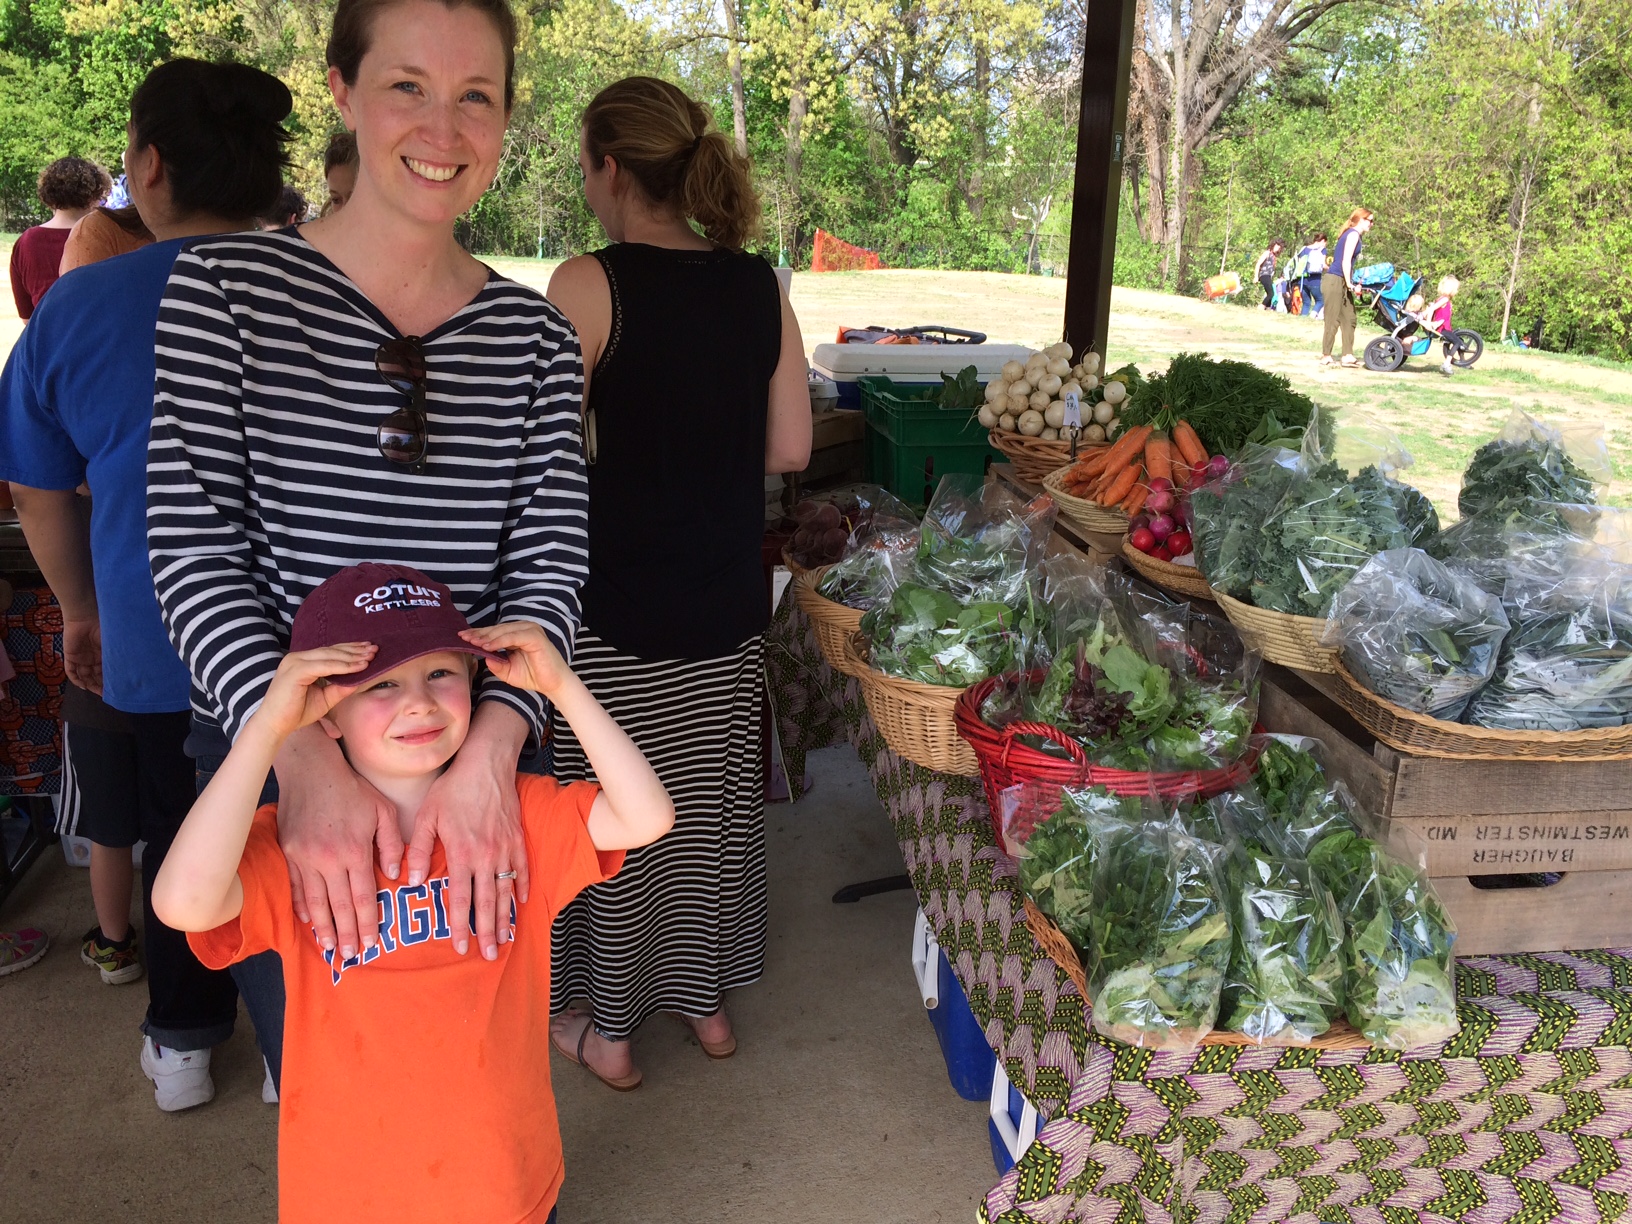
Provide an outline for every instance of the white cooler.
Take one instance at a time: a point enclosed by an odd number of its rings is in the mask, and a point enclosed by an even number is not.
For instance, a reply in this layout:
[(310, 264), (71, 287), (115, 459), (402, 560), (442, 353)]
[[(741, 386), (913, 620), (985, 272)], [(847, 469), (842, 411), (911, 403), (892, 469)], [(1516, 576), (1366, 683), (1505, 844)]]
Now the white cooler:
[(838, 408), (857, 410), (862, 406), (856, 381), (860, 376), (885, 375), (904, 385), (941, 385), (941, 374), (953, 376), (973, 363), (983, 384), (999, 376), (1003, 365), (1011, 359), (1023, 362), (1030, 351), (1026, 346), (1002, 344), (961, 345), (895, 345), (823, 343), (815, 347), (812, 368), (838, 385)]

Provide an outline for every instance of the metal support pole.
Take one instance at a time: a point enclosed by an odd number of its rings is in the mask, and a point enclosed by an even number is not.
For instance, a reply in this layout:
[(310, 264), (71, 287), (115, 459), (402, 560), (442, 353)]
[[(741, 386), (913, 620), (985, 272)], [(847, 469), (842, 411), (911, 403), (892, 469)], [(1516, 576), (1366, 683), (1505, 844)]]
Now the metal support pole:
[(1083, 72), (1063, 335), (1078, 359), (1088, 349), (1100, 353), (1107, 369), (1112, 365), (1106, 352), (1119, 205), (1137, 0), (1087, 0)]

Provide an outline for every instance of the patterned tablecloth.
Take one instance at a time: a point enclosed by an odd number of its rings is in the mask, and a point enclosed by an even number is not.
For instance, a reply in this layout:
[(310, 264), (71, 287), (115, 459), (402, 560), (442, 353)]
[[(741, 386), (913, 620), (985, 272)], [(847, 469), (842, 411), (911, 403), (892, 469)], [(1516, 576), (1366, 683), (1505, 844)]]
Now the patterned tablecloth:
[(1598, 1221), (1624, 1215), (1632, 1182), (1632, 949), (1463, 959), (1457, 967), (1462, 1032), (1442, 1049), (1420, 1054), (1206, 1047), (1189, 1054), (1148, 1053), (1091, 1035), (1080, 994), (1035, 942), (1024, 922), (1013, 863), (995, 846), (978, 781), (928, 771), (889, 752), (867, 716), (856, 681), (830, 671), (792, 600), (784, 600), (769, 634), (766, 666), (788, 775), (799, 781), (807, 752), (848, 739), (864, 762), (895, 830), (919, 899), (987, 1037), (1013, 1081), (1047, 1120), (1018, 1165), (987, 1194), (978, 1216), (986, 1224), (1074, 1221), (1226, 1221), (1465, 1221)]

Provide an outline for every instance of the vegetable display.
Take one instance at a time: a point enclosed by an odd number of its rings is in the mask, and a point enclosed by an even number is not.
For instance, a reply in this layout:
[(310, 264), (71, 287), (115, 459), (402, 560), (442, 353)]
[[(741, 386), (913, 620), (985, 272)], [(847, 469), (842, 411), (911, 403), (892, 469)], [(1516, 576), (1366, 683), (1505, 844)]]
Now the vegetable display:
[(1210, 359), (1206, 354), (1180, 354), (1174, 358), (1165, 372), (1151, 377), (1134, 390), (1121, 417), (1126, 427), (1149, 426), (1157, 430), (1170, 430), (1185, 422), (1209, 452), (1232, 453), (1247, 443), (1295, 445), (1316, 412), (1312, 399), (1292, 389), (1288, 378), (1243, 361)]
[(1345, 993), (1349, 1022), (1375, 1046), (1403, 1050), (1442, 1043), (1459, 1031), (1451, 947), (1455, 929), (1421, 870), (1391, 857), (1379, 843), (1353, 832), (1338, 831), (1316, 843), (1309, 852), (1310, 866), (1335, 890), (1342, 886), (1341, 907), (1347, 921)]
[(981, 427), (1056, 441), (1066, 437), (1067, 395), (1074, 393), (1078, 396), (1083, 430), (1079, 440), (1086, 445), (1103, 444), (1118, 431), (1118, 410), (1137, 379), (1137, 371), (1129, 367), (1100, 378), (1100, 356), (1090, 352), (1073, 366), (1071, 345), (1063, 342), (1004, 364), (999, 377), (987, 384), (977, 415)]
[(872, 666), (885, 674), (933, 685), (963, 687), (989, 677), (1028, 666), (1040, 614), (1031, 576), (1040, 561), (1054, 513), (1051, 503), (1027, 505), (995, 485), (983, 485), (977, 476), (954, 475), (943, 478), (917, 532), (910, 566), (903, 566), (893, 549), (873, 573), (874, 582), (895, 580), (887, 601), (875, 604), (862, 618), (860, 630), (869, 643)]
[[(1021, 886), (1042, 912), (1049, 916), (1086, 961), (1092, 941), (1091, 922), (1095, 839), (1089, 821), (1136, 821), (1143, 818), (1141, 803), (1094, 788), (1067, 788), (1060, 792), (1055, 813), (1037, 825), (1018, 850), (1018, 869)], [(1006, 802), (1023, 803), (1033, 797), (1021, 794), (1028, 788), (1020, 785), (1004, 796)]]
[(1087, 971), (1093, 1027), (1101, 1033), (1135, 1046), (1168, 1049), (1191, 1049), (1214, 1025), (1230, 956), (1231, 938), (1226, 895), (1219, 873), (1223, 848), (1192, 836), (1172, 822), (1095, 823), (1090, 955)]
[(1562, 432), (1515, 410), (1499, 436), (1479, 448), (1464, 471), (1458, 502), (1460, 513), (1465, 517), (1530, 501), (1589, 504), (1596, 500), (1593, 479), (1567, 450)]
[(1347, 669), (1370, 690), (1407, 709), (1442, 719), (1457, 720), (1475, 693), (1491, 678), (1510, 625), (1498, 599), (1485, 592), (1471, 576), (1452, 570), (1418, 548), (1385, 551), (1370, 559), (1334, 599), (1328, 621), (1327, 642), (1340, 646)]
[(1289, 847), (1250, 786), (1247, 794), (1218, 796), (1209, 806), (1222, 808), (1236, 835), (1224, 864), (1232, 929), (1232, 949), (1220, 1013), (1220, 1026), (1263, 1044), (1305, 1043), (1325, 1033), (1343, 1009), (1343, 921), (1331, 892)]

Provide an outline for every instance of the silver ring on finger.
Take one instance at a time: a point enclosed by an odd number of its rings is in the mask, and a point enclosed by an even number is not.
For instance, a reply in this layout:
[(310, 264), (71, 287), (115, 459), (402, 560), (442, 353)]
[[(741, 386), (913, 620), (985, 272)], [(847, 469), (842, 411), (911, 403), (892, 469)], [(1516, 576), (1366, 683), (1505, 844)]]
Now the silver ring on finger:
[(515, 870), (496, 872), (496, 880), (515, 880), (518, 874)]

